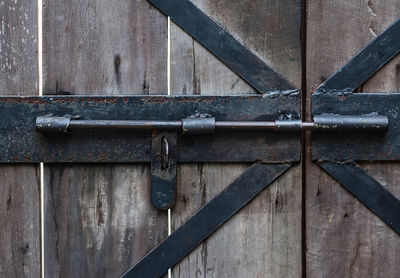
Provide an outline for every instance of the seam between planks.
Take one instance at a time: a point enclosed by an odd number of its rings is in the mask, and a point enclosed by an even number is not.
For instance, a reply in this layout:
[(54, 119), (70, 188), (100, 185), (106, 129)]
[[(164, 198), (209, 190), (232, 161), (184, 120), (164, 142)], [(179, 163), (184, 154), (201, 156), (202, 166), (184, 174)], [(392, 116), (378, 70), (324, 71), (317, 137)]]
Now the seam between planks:
[[(170, 68), (171, 42), (170, 38), (171, 32), (170, 33), (171, 22), (170, 18), (168, 15), (167, 20), (167, 94), (171, 96), (171, 70), (170, 72), (171, 66)], [(168, 236), (170, 236), (172, 231), (172, 213), (171, 209), (168, 209), (168, 215), (167, 219), (168, 219), (167, 227), (168, 231), (167, 232)], [(172, 278), (172, 272), (171, 268), (169, 269), (168, 270), (168, 278)]]
[[(36, 0), (37, 7), (36, 11), (37, 15), (37, 66), (37, 91), (39, 96), (43, 96), (43, 39), (42, 24), (43, 4), (42, 0)], [(44, 278), (44, 216), (44, 164), (39, 162), (39, 172), (40, 202), (40, 277)]]

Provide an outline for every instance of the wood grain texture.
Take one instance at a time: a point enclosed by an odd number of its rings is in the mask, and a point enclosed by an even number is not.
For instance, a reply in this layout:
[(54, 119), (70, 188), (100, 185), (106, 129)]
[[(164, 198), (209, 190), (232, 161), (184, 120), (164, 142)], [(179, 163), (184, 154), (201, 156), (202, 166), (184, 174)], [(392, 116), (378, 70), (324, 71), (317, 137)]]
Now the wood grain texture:
[[(300, 50), (300, 1), (221, 1), (197, 0), (192, 2), (234, 36), (238, 41), (242, 43), (267, 63), (273, 69), (284, 76), (290, 82), (299, 88), (301, 79)], [(174, 24), (171, 24), (171, 93), (176, 94), (197, 94), (210, 95), (243, 94), (256, 93), (252, 88), (205, 49)]]
[(109, 1), (103, 0), (75, 0), (71, 1), (44, 1), (44, 17), (43, 21), (44, 29), (44, 91), (48, 94), (64, 94), (68, 93), (85, 95), (152, 94), (166, 94), (166, 73), (167, 54), (166, 37), (167, 27), (166, 18), (145, 0), (132, 1), (128, 0)]
[(150, 172), (147, 166), (125, 165), (105, 166), (89, 165), (85, 166), (47, 165), (45, 173), (46, 196), (45, 210), (46, 222), (45, 251), (46, 265), (45, 269), (49, 276), (54, 277), (116, 277), (121, 274), (143, 256), (165, 236), (167, 222), (164, 213), (160, 213), (151, 207), (150, 198)]
[[(301, 277), (301, 166), (296, 166), (263, 192), (174, 268), (172, 272), (172, 277)], [(300, 1), (221, 1), (195, 0), (195, 4), (219, 23), (266, 62), (296, 86), (300, 88), (301, 75), (300, 40)], [(255, 93), (250, 87), (206, 50), (175, 25), (171, 23), (171, 93), (176, 94), (227, 95)], [(177, 205), (172, 212), (172, 230), (177, 228), (203, 205), (215, 196), (244, 171), (248, 164), (185, 164), (178, 168), (178, 190)]]
[[(37, 165), (11, 165), (0, 165), (0, 277), (39, 277), (40, 273), (40, 202), (38, 169)], [(8, 0), (0, 2), (0, 95), (37, 95), (37, 57), (36, 52), (37, 48), (36, 27), (36, 3), (32, 1), (15, 1)]]
[(0, 188), (0, 277), (39, 277), (40, 273), (40, 223), (39, 174), (35, 165), (14, 165), (0, 165), (0, 177), (1, 181)]
[[(306, 203), (306, 266), (306, 273), (308, 277), (398, 277), (400, 273), (400, 267), (396, 260), (400, 254), (400, 237), (319, 168), (313, 164), (307, 164)], [(308, 88), (307, 93), (308, 103), (310, 103), (312, 91), (321, 83), (345, 63), (400, 16), (400, 2), (391, 0), (349, 1), (318, 1), (312, 0), (307, 2), (307, 80)], [(396, 57), (362, 86), (358, 91), (369, 92), (397, 92), (400, 88), (400, 82), (399, 67), (400, 57)], [(400, 194), (398, 183), (398, 175), (400, 168), (398, 163), (362, 163), (361, 167), (366, 170), (399, 199)]]
[(35, 1), (27, 3), (10, 0), (0, 1), (0, 95), (37, 95), (37, 79), (38, 75), (37, 64), (37, 46), (36, 23), (36, 5)]
[[(102, 165), (45, 165), (45, 275), (49, 277), (118, 277), (136, 262), (160, 241), (167, 233), (167, 213), (160, 213), (152, 206), (150, 196), (150, 165)], [(44, 1), (44, 70), (45, 74), (44, 93), (49, 94), (86, 94), (95, 95), (136, 94), (167, 94), (166, 70), (167, 56), (167, 46), (166, 41), (167, 25), (166, 18), (144, 0), (134, 1), (127, 0), (109, 1), (102, 0), (90, 1), (58, 1)]]

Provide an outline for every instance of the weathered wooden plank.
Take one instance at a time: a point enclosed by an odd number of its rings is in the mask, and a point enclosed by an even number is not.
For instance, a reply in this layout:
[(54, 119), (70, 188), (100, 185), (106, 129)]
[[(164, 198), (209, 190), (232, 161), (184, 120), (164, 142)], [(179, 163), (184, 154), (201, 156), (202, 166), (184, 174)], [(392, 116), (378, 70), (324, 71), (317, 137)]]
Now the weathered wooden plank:
[(16, 2), (11, 0), (0, 1), (0, 91), (0, 95), (37, 95), (37, 78), (38, 74), (37, 67), (37, 46), (36, 23), (36, 6), (35, 2), (25, 3)]
[[(111, 165), (107, 166), (91, 165), (45, 165), (45, 275), (49, 277), (117, 277), (130, 267), (160, 241), (167, 233), (167, 224), (166, 213), (160, 213), (152, 207), (150, 199), (150, 172), (149, 165)], [(44, 67), (45, 77), (44, 90), (46, 94), (75, 94), (79, 93), (108, 95), (123, 94), (161, 94), (167, 91), (166, 70), (167, 55), (166, 34), (167, 25), (166, 18), (144, 0), (136, 1), (125, 0), (111, 1), (100, 0), (94, 1), (63, 1), (44, 1)]]
[(39, 277), (40, 273), (40, 221), (39, 174), (37, 165), (2, 165), (0, 168), (0, 178), (2, 181), (0, 187), (0, 277)]
[[(40, 277), (40, 195), (38, 169), (37, 165), (0, 165), (0, 277)], [(36, 5), (35, 1), (15, 1), (8, 0), (0, 2), (0, 95), (37, 95), (37, 66)]]
[[(400, 237), (396, 234), (379, 219), (334, 181), (316, 165), (307, 165), (306, 200), (306, 266), (307, 277), (396, 277), (400, 275), (400, 267), (397, 261), (400, 254)], [(349, 1), (320, 1), (312, 0), (307, 2), (307, 103), (310, 103), (312, 91), (321, 83), (344, 64), (370, 41), (382, 32), (400, 16), (400, 3), (394, 0), (370, 1), (353, 0)], [(397, 92), (400, 88), (399, 67), (400, 57), (397, 57), (383, 68), (361, 87), (358, 91), (373, 92)], [(399, 165), (394, 163), (362, 163), (362, 168), (366, 170), (388, 190), (398, 198), (400, 197), (398, 182)]]
[[(301, 167), (296, 166), (263, 192), (172, 270), (173, 277), (297, 277), (301, 277)], [(234, 37), (247, 46), (274, 69), (282, 74), (299, 88), (301, 79), (300, 36), (300, 1), (220, 1), (198, 0), (193, 3), (234, 35)], [(211, 95), (245, 94), (255, 92), (248, 85), (175, 25), (171, 23), (171, 93), (176, 94), (194, 94)], [(172, 212), (172, 231), (178, 227), (203, 205), (218, 194), (248, 166), (247, 164), (188, 164), (179, 166), (178, 175), (178, 192), (177, 205)]]

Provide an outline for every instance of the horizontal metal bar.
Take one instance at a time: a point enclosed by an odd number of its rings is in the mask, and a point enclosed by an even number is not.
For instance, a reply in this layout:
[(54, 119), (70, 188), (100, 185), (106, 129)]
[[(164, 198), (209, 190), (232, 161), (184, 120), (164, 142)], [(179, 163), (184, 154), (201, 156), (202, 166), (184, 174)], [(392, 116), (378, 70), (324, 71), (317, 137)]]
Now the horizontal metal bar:
[(333, 162), (323, 161), (317, 163), (327, 172), (362, 203), (382, 220), (397, 233), (400, 235), (400, 201), (388, 191), (378, 182), (366, 172), (353, 162)]
[[(40, 133), (35, 130), (37, 117), (47, 117), (74, 115), (66, 122), (64, 117), (59, 117), (58, 132), (68, 132), (69, 121), (85, 123), (84, 120), (109, 120), (115, 123), (122, 121), (140, 121), (144, 119), (168, 123), (175, 122), (181, 124), (182, 119), (189, 119), (214, 116), (216, 122), (257, 121), (272, 121), (279, 118), (300, 119), (300, 94), (283, 92), (271, 95), (221, 96), (111, 96), (107, 97), (87, 96), (6, 97), (0, 97), (0, 162), (126, 162), (149, 163), (151, 159), (151, 130), (110, 129), (106, 132), (95, 128), (81, 128), (62, 136), (56, 134)], [(298, 161), (300, 157), (300, 134), (294, 132), (289, 134), (255, 131), (240, 132), (216, 129), (214, 134), (204, 134), (193, 136), (184, 136), (178, 131), (177, 144), (177, 162), (253, 162), (257, 160), (272, 162), (291, 162)], [(193, 132), (197, 125), (191, 127), (185, 124)]]
[(138, 120), (134, 121), (125, 120), (71, 120), (68, 130), (81, 129), (94, 129), (98, 128), (101, 129), (105, 128), (120, 129), (145, 130), (180, 130), (182, 125), (181, 121), (142, 121)]
[(169, 130), (180, 131), (184, 134), (201, 134), (214, 133), (215, 130), (239, 130), (278, 131), (288, 132), (290, 131), (313, 130), (335, 131), (340, 130), (363, 130), (386, 131), (388, 126), (388, 119), (386, 116), (372, 115), (345, 115), (323, 114), (314, 117), (314, 122), (303, 122), (299, 120), (254, 121), (215, 121), (215, 118), (208, 118), (186, 119), (179, 121), (163, 121), (141, 120), (79, 120), (73, 119), (69, 116), (59, 117), (38, 116), (36, 120), (36, 131), (44, 133), (64, 133), (75, 130), (84, 129), (106, 129), (129, 130)]
[[(355, 131), (349, 130), (345, 133), (341, 132), (330, 132), (332, 133), (321, 132), (313, 133), (311, 146), (312, 158), (315, 160), (350, 160), (361, 161), (400, 160), (400, 94), (376, 93), (350, 93), (338, 92), (334, 93), (314, 94), (312, 100), (314, 120), (323, 119), (325, 125), (327, 120), (332, 119), (332, 113), (350, 116), (356, 114), (360, 114), (376, 116), (378, 115), (387, 117), (388, 121), (387, 132), (364, 132), (364, 130), (359, 130)], [(372, 118), (380, 121), (375, 123), (370, 120), (370, 125), (380, 124), (381, 120), (383, 125), (384, 118)], [(345, 127), (348, 124), (343, 121)], [(358, 121), (362, 122), (361, 117)], [(336, 123), (330, 123), (331, 126)]]
[(326, 114), (314, 115), (314, 124), (312, 129), (332, 130), (333, 131), (337, 130), (348, 131), (362, 130), (365, 131), (385, 131), (388, 129), (389, 121), (387, 116), (371, 114), (369, 115), (346, 115)]
[(290, 168), (290, 164), (273, 164), (255, 163), (246, 170), (242, 175), (229, 185), (218, 195), (210, 201), (181, 226), (155, 248), (146, 255), (134, 266), (120, 277), (126, 278), (131, 277), (162, 277), (162, 275), (175, 265), (215, 231), (277, 178)]

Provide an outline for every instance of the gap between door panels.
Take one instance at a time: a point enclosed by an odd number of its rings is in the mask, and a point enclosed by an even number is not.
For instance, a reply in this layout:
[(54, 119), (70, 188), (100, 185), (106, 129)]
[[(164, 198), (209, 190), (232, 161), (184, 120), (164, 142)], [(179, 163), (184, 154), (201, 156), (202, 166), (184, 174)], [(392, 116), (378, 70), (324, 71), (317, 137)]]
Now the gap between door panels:
[[(306, 193), (306, 184), (307, 180), (306, 175), (306, 163), (309, 163), (310, 159), (310, 153), (311, 152), (307, 151), (310, 144), (310, 135), (309, 131), (303, 131), (301, 135), (301, 168), (302, 204), (302, 217), (301, 221), (302, 225), (301, 232), (302, 232), (301, 239), (302, 240), (301, 245), (302, 277), (306, 277)], [(307, 69), (306, 65), (307, 43), (307, 0), (301, 0), (301, 16), (300, 29), (301, 51), (301, 118), (304, 120), (310, 121), (312, 116), (308, 113), (307, 108), (311, 110), (311, 107), (307, 107)]]

